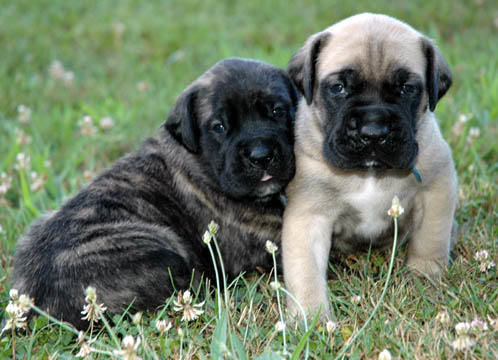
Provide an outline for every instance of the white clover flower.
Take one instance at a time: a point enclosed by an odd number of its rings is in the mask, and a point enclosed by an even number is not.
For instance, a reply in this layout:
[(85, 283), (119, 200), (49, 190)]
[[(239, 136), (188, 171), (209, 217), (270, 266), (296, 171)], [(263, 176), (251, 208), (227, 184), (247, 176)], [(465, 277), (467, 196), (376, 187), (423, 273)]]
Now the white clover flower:
[(459, 115), (458, 120), (459, 123), (467, 123), (469, 120), (469, 116), (465, 114), (463, 114), (463, 113)]
[(105, 117), (100, 119), (99, 124), (100, 127), (105, 130), (108, 130), (114, 127), (114, 120), (110, 117)]
[(488, 262), (489, 254), (487, 250), (481, 250), (476, 252), (473, 259), (480, 262), (479, 266), (479, 270), (482, 272), (486, 272), (493, 267), (495, 267), (495, 263), (493, 260), (489, 260)]
[(168, 62), (171, 63), (179, 62), (184, 60), (186, 56), (186, 54), (185, 50), (181, 49), (179, 49), (171, 54), (168, 58)]
[(486, 261), (484, 261), (479, 264), (479, 271), (483, 273), (486, 272), (487, 272), (488, 268), (488, 262)]
[(13, 301), (17, 301), (19, 297), (18, 290), (13, 288), (9, 292), (9, 296)]
[(68, 86), (72, 85), (74, 78), (74, 72), (66, 70), (63, 64), (58, 60), (55, 60), (50, 64), (49, 69), (49, 74), (54, 80), (61, 81), (66, 85)]
[(440, 312), (436, 315), (436, 321), (444, 325), (446, 325), (450, 323), (450, 317), (447, 311), (444, 310)]
[(211, 235), (214, 236), (216, 235), (219, 229), (219, 225), (213, 221), (211, 221), (208, 226), (208, 229)]
[(18, 153), (16, 156), (16, 164), (14, 165), (15, 169), (20, 170), (29, 170), (31, 166), (30, 157), (26, 155), (23, 153)]
[(91, 346), (91, 344), (97, 339), (95, 338), (91, 338), (88, 342), (85, 340), (85, 336), (83, 331), (79, 331), (78, 335), (78, 339), (77, 342), (79, 347), (80, 345), (80, 348), (79, 352), (74, 356), (88, 359), (92, 358), (90, 356), (91, 352), (95, 350)]
[(470, 325), (473, 330), (486, 331), (488, 330), (488, 325), (483, 321), (477, 318), (471, 321)]
[(86, 296), (85, 301), (89, 302), (93, 302), (96, 301), (96, 296), (97, 298), (96, 292), (96, 288), (91, 286), (90, 286), (86, 288), (85, 293)]
[(378, 359), (381, 360), (391, 360), (392, 358), (391, 354), (388, 349), (384, 349), (383, 351), (379, 353)]
[(0, 198), (6, 194), (10, 187), (10, 186), (8, 187), (6, 187), (8, 186), (2, 183), (0, 183)]
[(166, 323), (166, 320), (161, 320), (156, 322), (156, 328), (160, 333), (161, 335), (168, 331), (172, 328), (172, 321)]
[(487, 319), (488, 321), (491, 326), (494, 330), (498, 330), (498, 319), (495, 319), (491, 318), (488, 314)]
[(14, 315), (7, 313), (8, 317), (4, 327), (0, 333), (2, 333), (10, 329), (21, 328), (25, 328), (27, 324), (26, 321), (26, 317), (22, 317), (14, 313)]
[(75, 357), (86, 358), (84, 359), (89, 358), (93, 350), (93, 348), (86, 342), (82, 342), (81, 346), (80, 344), (80, 348), (79, 352), (75, 355)]
[(387, 214), (392, 217), (395, 218), (396, 218), (404, 213), (404, 209), (400, 204), (399, 198), (396, 196), (395, 196), (392, 201), (392, 205), (390, 209), (388, 210)]
[(24, 294), (22, 294), (19, 296), (18, 305), (19, 308), (22, 313), (27, 313), (29, 310), (31, 306), (30, 305), (34, 303), (34, 300), (28, 296)]
[(278, 250), (278, 248), (275, 243), (269, 240), (267, 240), (265, 244), (266, 250), (268, 253), (273, 254)]
[(7, 314), (7, 320), (4, 327), (0, 333), (2, 333), (10, 329), (25, 328), (27, 324), (26, 319), (27, 321), (26, 313), (30, 307), (30, 298), (23, 294), (20, 297), (17, 289), (11, 289), (9, 292), (10, 299), (11, 299), (5, 309), (5, 313)]
[(89, 286), (85, 291), (86, 294), (85, 301), (88, 305), (85, 305), (81, 314), (84, 315), (81, 319), (84, 320), (88, 320), (92, 324), (98, 322), (101, 318), (107, 309), (103, 304), (97, 304), (97, 300), (96, 289), (93, 287)]
[(281, 286), (280, 282), (278, 281), (273, 281), (270, 283), (270, 287), (275, 291), (276, 291), (280, 290)]
[(15, 129), (16, 137), (16, 143), (21, 146), (23, 146), (31, 143), (32, 141), (32, 137), (23, 131), (22, 129), (17, 128)]
[(61, 80), (63, 78), (65, 71), (63, 64), (58, 60), (55, 60), (50, 64), (49, 69), (49, 75), (55, 79), (57, 80)]
[(81, 311), (81, 314), (84, 315), (81, 319), (83, 320), (87, 320), (92, 323), (95, 323), (99, 321), (102, 315), (107, 308), (102, 305), (104, 304), (95, 304), (91, 303), (84, 306), (83, 311)]
[(126, 27), (124, 23), (117, 21), (112, 24), (112, 30), (113, 34), (116, 39), (121, 39), (126, 29)]
[(356, 304), (360, 303), (361, 299), (361, 296), (359, 295), (355, 295), (351, 297), (350, 300), (352, 304)]
[(35, 172), (33, 170), (30, 175), (31, 175), (31, 183), (30, 187), (31, 191), (35, 192), (41, 190), (44, 186), (46, 182), (47, 178), (48, 177), (44, 174), (40, 175), (42, 176), (37, 176), (39, 175)]
[(124, 360), (141, 360), (141, 357), (138, 356), (137, 353), (138, 348), (141, 342), (140, 336), (137, 336), (136, 342), (132, 335), (127, 335), (122, 341), (122, 350), (113, 350), (113, 354)]
[(457, 351), (463, 350), (467, 348), (472, 346), (474, 343), (473, 339), (472, 341), (468, 336), (458, 336), (451, 344), (454, 350)]
[(469, 129), (469, 131), (468, 135), (466, 139), (467, 143), (471, 144), (475, 141), (473, 140), (477, 138), (480, 136), (480, 129), (476, 127), (473, 127)]
[(180, 327), (178, 327), (177, 330), (178, 335), (183, 338), (185, 334), (184, 333), (183, 329)]
[(73, 84), (75, 76), (73, 71), (65, 71), (62, 77), (62, 79), (63, 83), (67, 86), (71, 86)]
[(11, 186), (12, 181), (12, 177), (7, 175), (5, 172), (1, 172), (3, 173), (0, 173), (0, 197), (6, 194), (10, 188)]
[(286, 327), (286, 324), (284, 322), (280, 321), (278, 321), (275, 325), (275, 329), (277, 332), (284, 331)]
[(451, 130), (451, 131), (454, 135), (459, 137), (463, 134), (464, 130), (464, 123), (459, 121), (454, 124)]
[(30, 122), (31, 118), (31, 112), (32, 112), (30, 108), (22, 104), (21, 104), (17, 107), (18, 115), (18, 121), (21, 123), (26, 124)]
[(86, 137), (93, 135), (97, 132), (97, 128), (94, 125), (91, 116), (87, 115), (86, 114), (78, 123), (80, 127), (81, 134)]
[(327, 320), (326, 327), (327, 331), (329, 334), (334, 332), (337, 328), (337, 323), (329, 320), (328, 322)]
[(146, 92), (149, 88), (149, 83), (145, 81), (140, 81), (137, 85), (137, 89), (141, 92)]
[(473, 127), (469, 129), (469, 136), (474, 137), (479, 137), (480, 135), (480, 129), (477, 127)]
[(6, 305), (5, 312), (11, 317), (13, 317), (21, 311), (19, 306), (15, 303), (11, 301), (10, 301), (7, 306)]
[(182, 321), (186, 321), (188, 322), (196, 319), (205, 312), (201, 309), (205, 302), (204, 301), (200, 303), (196, 304), (192, 304), (193, 299), (189, 290), (188, 290), (183, 293), (180, 291), (177, 297), (177, 300), (174, 301), (174, 310), (178, 312), (183, 312)]
[(85, 170), (83, 173), (83, 177), (85, 181), (89, 182), (91, 180), (95, 177), (95, 173), (89, 170)]
[(489, 255), (488, 251), (486, 250), (479, 250), (481, 251), (477, 251), (474, 256), (474, 259), (477, 261), (487, 260)]
[(465, 334), (469, 331), (471, 326), (470, 323), (466, 322), (461, 322), (455, 325), (455, 330), (457, 334), (462, 335), (460, 334)]
[(140, 323), (142, 319), (143, 314), (142, 312), (138, 312), (133, 316), (132, 323), (137, 326), (140, 324)]
[(78, 345), (81, 345), (85, 340), (84, 334), (85, 335), (83, 331), (79, 331), (78, 334)]
[(209, 244), (211, 242), (212, 236), (209, 231), (206, 231), (203, 236), (203, 241), (205, 244)]

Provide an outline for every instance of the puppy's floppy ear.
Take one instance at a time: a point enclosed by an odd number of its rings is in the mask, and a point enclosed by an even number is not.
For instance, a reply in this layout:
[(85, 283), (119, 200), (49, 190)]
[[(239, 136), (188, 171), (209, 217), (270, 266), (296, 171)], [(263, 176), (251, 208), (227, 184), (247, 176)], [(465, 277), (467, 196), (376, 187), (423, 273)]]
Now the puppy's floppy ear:
[(447, 63), (444, 59), (439, 51), (430, 40), (426, 38), (422, 38), (422, 45), (427, 64), (426, 67), (426, 84), (429, 101), (429, 107), (432, 112), (435, 109), (437, 102), (443, 97), (450, 87), (452, 83), (452, 74)]
[(195, 86), (191, 86), (184, 91), (180, 96), (170, 112), (165, 123), (166, 128), (174, 138), (190, 151), (194, 153), (198, 153), (199, 139), (199, 128), (196, 115), (196, 101), (199, 89)]
[(287, 70), (297, 87), (305, 97), (308, 105), (312, 104), (314, 85), (315, 87), (316, 69), (316, 63), (321, 50), (331, 35), (329, 32), (322, 32), (313, 35), (308, 39), (303, 47), (291, 58)]
[(286, 72), (283, 72), (282, 77), (288, 91), (293, 109), (294, 113), (297, 108), (299, 99), (301, 95), (300, 92), (293, 81), (290, 78)]

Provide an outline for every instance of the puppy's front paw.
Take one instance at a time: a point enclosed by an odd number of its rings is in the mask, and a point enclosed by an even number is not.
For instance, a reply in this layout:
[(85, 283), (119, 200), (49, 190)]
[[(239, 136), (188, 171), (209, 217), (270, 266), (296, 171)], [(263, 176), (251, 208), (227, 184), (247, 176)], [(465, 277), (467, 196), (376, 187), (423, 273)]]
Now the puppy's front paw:
[(446, 266), (447, 260), (436, 260), (420, 258), (412, 257), (406, 260), (406, 266), (412, 271), (420, 275), (426, 276), (434, 280), (439, 280), (441, 277)]
[(324, 302), (317, 301), (317, 299), (310, 299), (307, 301), (301, 301), (297, 304), (293, 298), (287, 297), (287, 317), (289, 322), (299, 322), (304, 320), (303, 316), (305, 315), (309, 319), (313, 319), (319, 311), (320, 313), (319, 320), (324, 323), (332, 319), (330, 308), (327, 298)]

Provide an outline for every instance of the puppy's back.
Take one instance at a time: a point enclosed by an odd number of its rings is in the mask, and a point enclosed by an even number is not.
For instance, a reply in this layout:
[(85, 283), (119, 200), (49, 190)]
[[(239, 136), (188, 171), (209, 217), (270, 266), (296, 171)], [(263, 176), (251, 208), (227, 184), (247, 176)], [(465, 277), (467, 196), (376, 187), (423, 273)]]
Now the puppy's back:
[(85, 287), (92, 286), (97, 289), (98, 302), (103, 302), (111, 312), (120, 311), (123, 306), (133, 302), (138, 308), (152, 309), (160, 305), (173, 291), (169, 272), (174, 276), (177, 286), (187, 287), (191, 276), (188, 264), (196, 252), (186, 250), (190, 245), (180, 239), (182, 228), (176, 225), (174, 233), (169, 226), (179, 216), (181, 209), (171, 209), (179, 202), (174, 199), (174, 192), (168, 190), (170, 175), (163, 158), (150, 150), (160, 145), (154, 140), (149, 140), (141, 151), (122, 158), (84, 189), (62, 206), (60, 210), (38, 219), (20, 241), (14, 258), (13, 287), (33, 297), (36, 305), (56, 316), (72, 323), (79, 327), (84, 327), (80, 313), (83, 308)]

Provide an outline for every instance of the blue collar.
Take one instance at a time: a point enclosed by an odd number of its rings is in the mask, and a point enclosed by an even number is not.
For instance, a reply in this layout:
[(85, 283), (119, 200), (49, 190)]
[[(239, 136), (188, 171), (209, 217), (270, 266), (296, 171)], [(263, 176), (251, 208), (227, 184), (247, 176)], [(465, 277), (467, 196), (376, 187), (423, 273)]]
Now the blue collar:
[(415, 166), (415, 165), (412, 164), (411, 166), (411, 170), (414, 175), (416, 179), (419, 183), (422, 183), (422, 178), (420, 173)]

